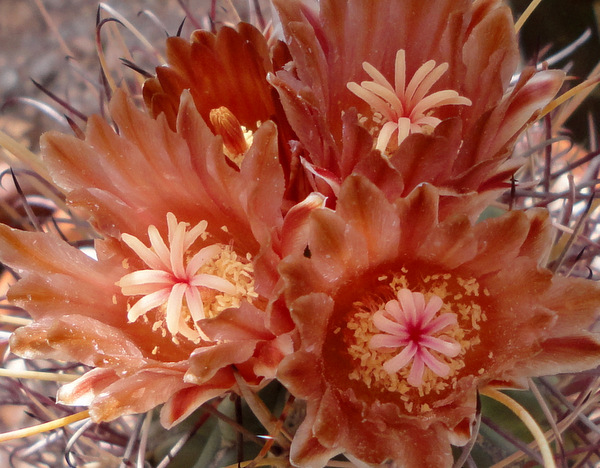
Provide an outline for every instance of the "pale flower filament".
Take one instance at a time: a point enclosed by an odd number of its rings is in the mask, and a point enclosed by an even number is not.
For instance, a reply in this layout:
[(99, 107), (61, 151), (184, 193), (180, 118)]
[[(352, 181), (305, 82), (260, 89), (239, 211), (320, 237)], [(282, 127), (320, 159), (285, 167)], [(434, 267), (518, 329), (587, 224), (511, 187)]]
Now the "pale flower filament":
[(363, 62), (363, 68), (373, 80), (360, 83), (350, 82), (346, 85), (350, 91), (370, 105), (374, 112), (381, 114), (385, 123), (381, 127), (377, 140), (376, 148), (384, 154), (395, 132), (397, 136), (397, 147), (412, 133), (430, 133), (442, 120), (432, 115), (435, 108), (448, 105), (469, 105), (473, 103), (467, 98), (459, 95), (457, 91), (451, 90), (441, 90), (428, 95), (431, 88), (448, 69), (448, 63), (442, 63), (436, 67), (436, 62), (432, 60), (422, 64), (406, 85), (406, 73), (405, 50), (399, 50), (396, 55), (395, 64), (395, 78), (394, 86), (373, 66), (367, 62)]
[(383, 333), (374, 335), (369, 342), (369, 347), (373, 349), (386, 348), (403, 348), (398, 354), (383, 364), (384, 370), (391, 374), (396, 373), (412, 362), (412, 366), (407, 380), (410, 385), (417, 387), (421, 386), (426, 366), (439, 377), (446, 377), (450, 371), (450, 367), (431, 352), (435, 352), (450, 358), (457, 356), (461, 350), (461, 346), (454, 340), (446, 336), (435, 336), (449, 327), (457, 324), (457, 316), (453, 313), (444, 313), (436, 317), (443, 304), (442, 300), (437, 296), (433, 295), (426, 304), (424, 294), (412, 292), (408, 289), (401, 289), (397, 295), (397, 300), (388, 301), (383, 308), (376, 312), (373, 317), (373, 324)]
[[(186, 261), (186, 253), (195, 241), (206, 232), (207, 222), (202, 221), (188, 231), (189, 223), (179, 222), (172, 213), (167, 213), (169, 247), (166, 245), (155, 225), (149, 225), (148, 232), (151, 248), (147, 246), (137, 238), (128, 234), (122, 234), (122, 239), (139, 257), (150, 268), (133, 272), (122, 277), (117, 284), (126, 296), (142, 296), (129, 310), (127, 316), (130, 323), (152, 310), (166, 304), (165, 318), (167, 330), (174, 336), (178, 333), (193, 340), (203, 335), (199, 329), (193, 330), (187, 322), (190, 316), (194, 323), (205, 318), (202, 291), (208, 289), (232, 295), (238, 292), (232, 283), (216, 275), (198, 273), (202, 266), (219, 254), (224, 246), (215, 244), (202, 248)], [(183, 306), (184, 300), (189, 314), (185, 314)]]

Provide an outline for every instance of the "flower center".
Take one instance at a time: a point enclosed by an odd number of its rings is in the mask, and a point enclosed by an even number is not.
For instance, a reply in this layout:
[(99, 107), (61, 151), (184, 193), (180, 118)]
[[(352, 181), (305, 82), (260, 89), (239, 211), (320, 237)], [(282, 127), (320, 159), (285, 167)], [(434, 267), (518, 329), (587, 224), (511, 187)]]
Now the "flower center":
[(448, 273), (424, 274), (418, 270), (403, 268), (399, 274), (388, 274), (380, 276), (377, 284), (366, 297), (353, 303), (346, 324), (346, 330), (343, 334), (345, 344), (354, 363), (348, 375), (349, 380), (362, 382), (370, 389), (399, 395), (408, 413), (429, 411), (434, 401), (441, 399), (442, 395), (456, 387), (458, 379), (465, 368), (465, 355), (480, 343), (479, 331), (481, 322), (486, 320), (485, 307), (487, 293), (474, 278), (464, 278)]
[(150, 248), (133, 235), (122, 234), (122, 239), (149, 268), (130, 272), (117, 282), (124, 296), (143, 296), (128, 308), (128, 321), (133, 322), (144, 316), (145, 321), (149, 312), (156, 311), (156, 319), (152, 329), (165, 333), (165, 326), (175, 343), (177, 333), (192, 341), (208, 340), (201, 327), (200, 321), (217, 315), (225, 309), (239, 306), (242, 299), (251, 300), (257, 296), (254, 290), (253, 268), (249, 258), (242, 259), (233, 251), (232, 247), (218, 243), (195, 248), (198, 238), (205, 242), (208, 236), (206, 220), (189, 229), (189, 223), (178, 222), (174, 214), (168, 212), (167, 219), (169, 246), (165, 243), (156, 227), (151, 224), (148, 229)]
[(211, 110), (209, 116), (210, 121), (214, 129), (215, 133), (223, 138), (223, 146), (226, 155), (240, 167), (245, 153), (252, 143), (253, 133), (240, 124), (239, 120), (234, 115), (227, 107), (223, 106)]
[(451, 358), (456, 357), (461, 351), (460, 344), (445, 335), (435, 336), (448, 328), (457, 324), (457, 316), (453, 313), (445, 313), (435, 317), (444, 303), (437, 295), (432, 295), (426, 305), (424, 294), (418, 292), (414, 293), (408, 289), (400, 289), (397, 294), (397, 300), (388, 301), (383, 308), (377, 311), (372, 318), (374, 326), (382, 332), (373, 336), (368, 345), (374, 349), (402, 349), (399, 353), (383, 365), (386, 372), (393, 374), (404, 368), (412, 361), (412, 366), (407, 380), (410, 385), (418, 387), (422, 385), (425, 367), (429, 368), (432, 372), (441, 377), (445, 377), (450, 373), (450, 368), (437, 354)]
[[(395, 65), (395, 79), (393, 85), (373, 66), (367, 62), (363, 62), (363, 68), (373, 81), (364, 81), (360, 84), (353, 82), (347, 83), (347, 87), (350, 91), (370, 105), (374, 113), (373, 118), (378, 134), (376, 144), (376, 148), (384, 154), (389, 154), (386, 150), (393, 151), (412, 133), (430, 133), (442, 121), (433, 115), (436, 108), (448, 105), (471, 105), (472, 103), (468, 98), (461, 96), (455, 90), (443, 90), (428, 94), (430, 90), (446, 71), (448, 67), (448, 63), (442, 63), (436, 67), (436, 62), (431, 60), (423, 64), (414, 74), (408, 84), (406, 84), (406, 74), (405, 51), (400, 49), (396, 54)], [(391, 140), (395, 134), (397, 139)]]

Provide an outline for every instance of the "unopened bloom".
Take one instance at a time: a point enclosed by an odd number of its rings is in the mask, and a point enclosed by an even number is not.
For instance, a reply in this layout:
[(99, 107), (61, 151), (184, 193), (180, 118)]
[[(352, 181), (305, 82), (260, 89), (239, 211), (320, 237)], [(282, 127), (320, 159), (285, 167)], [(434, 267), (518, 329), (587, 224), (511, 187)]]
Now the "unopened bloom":
[(152, 115), (166, 118), (171, 128), (175, 129), (181, 98), (184, 91), (189, 93), (198, 111), (213, 133), (222, 137), (228, 155), (237, 163), (240, 156), (250, 144), (253, 134), (263, 122), (272, 121), (277, 124), (280, 143), (279, 155), (282, 166), (288, 178), (290, 169), (290, 151), (289, 142), (293, 134), (277, 96), (266, 77), (289, 62), (289, 53), (285, 44), (281, 41), (269, 40), (254, 26), (241, 22), (234, 27), (224, 26), (215, 34), (204, 30), (193, 31), (190, 41), (176, 36), (167, 39), (167, 63), (156, 68), (156, 76), (145, 81), (143, 89), (144, 102)]
[(476, 410), (477, 390), (486, 386), (521, 387), (527, 377), (589, 369), (600, 364), (600, 338), (588, 330), (599, 314), (600, 288), (592, 281), (555, 276), (541, 265), (548, 252), (551, 227), (545, 210), (514, 211), (473, 225), (465, 213), (440, 214), (440, 193), (427, 183), (391, 204), (385, 194), (362, 176), (351, 176), (342, 184), (336, 210), (314, 210), (310, 215), (307, 252), (298, 251), (284, 259), (280, 268), (286, 283), (286, 297), (299, 333), (300, 347), (281, 362), (278, 377), (294, 395), (307, 401), (306, 417), (292, 441), (291, 460), (295, 466), (324, 466), (331, 457), (344, 452), (372, 465), (389, 461), (422, 467), (452, 466), (451, 444), (462, 445), (469, 439)]
[(12, 351), (27, 358), (50, 358), (79, 362), (93, 368), (59, 391), (58, 400), (65, 404), (88, 405), (94, 421), (107, 421), (124, 414), (143, 412), (165, 402), (160, 419), (166, 427), (174, 425), (206, 401), (236, 387), (235, 371), (252, 387), (258, 388), (274, 377), (277, 365), (290, 346), (288, 319), (266, 309), (276, 299), (277, 265), (279, 261), (283, 175), (277, 156), (277, 129), (269, 122), (262, 123), (237, 166), (228, 162), (221, 139), (213, 134), (196, 109), (188, 92), (182, 95), (175, 132), (163, 116), (155, 119), (137, 108), (123, 92), (117, 92), (111, 103), (111, 115), (120, 133), (97, 115), (89, 119), (85, 140), (53, 132), (43, 136), (43, 159), (54, 181), (74, 209), (87, 216), (101, 238), (95, 241), (97, 261), (51, 233), (27, 233), (0, 226), (0, 259), (19, 273), (19, 280), (10, 290), (9, 299), (32, 314), (33, 324), (18, 329), (11, 338)]
[(216, 35), (204, 30), (195, 31), (189, 41), (180, 37), (171, 37), (167, 39), (167, 64), (156, 68), (156, 77), (145, 81), (143, 92), (145, 103), (155, 117), (163, 113), (174, 129), (180, 104), (180, 98), (184, 90), (188, 89), (200, 114), (206, 122), (210, 121), (210, 111), (225, 106), (247, 129), (256, 130), (257, 122), (268, 121), (275, 112), (275, 107), (272, 100), (270, 87), (266, 80), (267, 73), (273, 70), (266, 39), (258, 29), (246, 23), (240, 23), (236, 29), (227, 26), (220, 28)]

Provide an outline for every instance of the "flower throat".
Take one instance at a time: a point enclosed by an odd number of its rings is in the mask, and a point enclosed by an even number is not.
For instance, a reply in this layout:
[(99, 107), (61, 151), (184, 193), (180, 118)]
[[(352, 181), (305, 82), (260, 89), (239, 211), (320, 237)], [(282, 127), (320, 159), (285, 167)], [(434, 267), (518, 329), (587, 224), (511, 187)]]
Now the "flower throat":
[(439, 400), (446, 393), (456, 388), (458, 378), (465, 367), (465, 355), (480, 343), (479, 331), (481, 322), (486, 320), (485, 307), (487, 290), (481, 288), (475, 279), (446, 272), (422, 274), (422, 269), (409, 268), (401, 268), (400, 273), (383, 274), (378, 277), (376, 286), (360, 299), (353, 302), (348, 312), (345, 327), (338, 327), (333, 333), (340, 334), (353, 363), (347, 378), (364, 384), (370, 391), (376, 390), (390, 397), (395, 394), (403, 401), (405, 410), (409, 413), (430, 411), (432, 401)]

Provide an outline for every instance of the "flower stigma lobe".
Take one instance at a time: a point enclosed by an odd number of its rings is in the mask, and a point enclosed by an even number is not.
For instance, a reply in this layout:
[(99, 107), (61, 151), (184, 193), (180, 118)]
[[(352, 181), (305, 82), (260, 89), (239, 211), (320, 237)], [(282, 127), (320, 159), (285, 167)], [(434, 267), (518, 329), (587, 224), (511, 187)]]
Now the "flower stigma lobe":
[(457, 356), (461, 349), (459, 344), (446, 336), (437, 337), (433, 335), (457, 323), (456, 313), (446, 313), (434, 318), (444, 302), (437, 296), (432, 296), (427, 304), (422, 293), (414, 293), (407, 289), (401, 289), (397, 295), (397, 300), (388, 301), (383, 309), (378, 310), (373, 317), (373, 323), (382, 333), (374, 335), (369, 342), (369, 346), (374, 349), (385, 348), (398, 348), (403, 347), (402, 351), (383, 365), (384, 369), (391, 374), (395, 373), (406, 366), (412, 361), (412, 366), (407, 380), (410, 385), (417, 386), (422, 384), (425, 367), (427, 367), (437, 375), (445, 378), (450, 372), (449, 366), (434, 356), (428, 349), (435, 351), (450, 358)]
[[(373, 120), (379, 131), (375, 148), (385, 154), (389, 147), (391, 151), (396, 150), (411, 133), (419, 133), (430, 134), (441, 120), (433, 115), (434, 109), (448, 105), (465, 105), (469, 107), (472, 103), (468, 98), (461, 96), (455, 90), (443, 90), (428, 94), (430, 90), (446, 71), (448, 67), (448, 63), (442, 63), (436, 67), (436, 62), (431, 60), (420, 66), (406, 85), (406, 71), (405, 50), (399, 50), (396, 55), (395, 62), (395, 75), (394, 86), (389, 82), (378, 69), (367, 62), (363, 62), (363, 68), (373, 81), (364, 81), (359, 84), (354, 82), (347, 83), (347, 88), (371, 107), (374, 113)], [(397, 133), (396, 142), (391, 139)]]
[[(192, 247), (200, 237), (204, 242), (207, 237), (207, 221), (202, 221), (189, 230), (189, 223), (177, 222), (176, 216), (168, 212), (167, 217), (169, 247), (165, 243), (156, 227), (151, 224), (148, 229), (150, 248), (133, 235), (123, 234), (122, 239), (149, 268), (135, 271), (123, 276), (117, 283), (124, 296), (142, 296), (127, 312), (128, 321), (133, 322), (156, 308), (163, 317), (167, 331), (174, 337), (179, 334), (196, 343), (201, 339), (208, 340), (198, 323), (202, 319), (214, 317), (227, 308), (239, 306), (241, 299), (250, 300), (257, 296), (254, 291), (252, 262), (241, 260), (231, 247), (219, 243), (205, 246), (197, 250)], [(153, 325), (153, 330), (160, 330), (164, 333), (163, 320), (158, 318)]]

